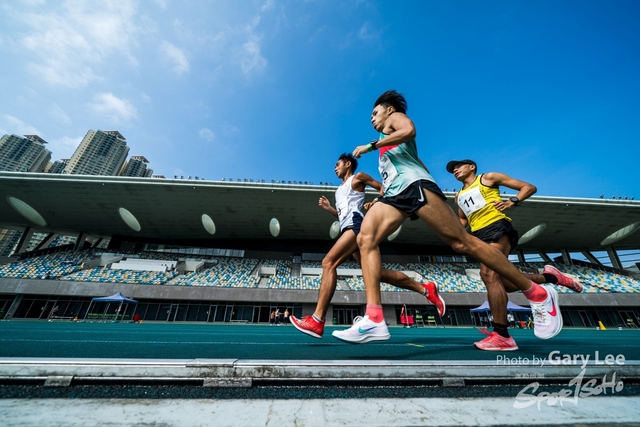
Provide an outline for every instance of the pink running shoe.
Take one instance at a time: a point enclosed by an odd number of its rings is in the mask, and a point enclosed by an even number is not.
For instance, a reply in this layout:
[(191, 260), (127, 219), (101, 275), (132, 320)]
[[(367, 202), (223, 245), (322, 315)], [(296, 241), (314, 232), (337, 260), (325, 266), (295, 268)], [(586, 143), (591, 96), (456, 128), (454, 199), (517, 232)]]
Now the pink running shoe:
[(444, 316), (446, 310), (446, 306), (445, 302), (439, 294), (436, 282), (430, 282), (426, 284), (421, 285), (426, 289), (428, 293), (426, 297), (428, 301), (429, 301), (436, 306), (438, 313), (440, 317)]
[(478, 328), (478, 331), (486, 335), (490, 335), (493, 333), (490, 331), (485, 327), (482, 328)]
[(519, 349), (513, 337), (505, 338), (493, 331), (489, 336), (482, 340), (474, 343), (475, 347), (481, 350), (490, 351), (514, 351)]
[(558, 281), (557, 284), (568, 288), (578, 293), (582, 292), (583, 286), (579, 281), (569, 276), (562, 273), (556, 268), (550, 265), (545, 265), (543, 271), (544, 274), (550, 274), (557, 278)]
[(292, 315), (290, 315), (290, 319), (293, 326), (295, 327), (300, 331), (306, 334), (315, 338), (321, 339), (323, 334), (324, 330), (325, 321), (319, 322), (314, 319), (312, 315), (306, 316), (305, 315), (302, 319), (298, 319)]

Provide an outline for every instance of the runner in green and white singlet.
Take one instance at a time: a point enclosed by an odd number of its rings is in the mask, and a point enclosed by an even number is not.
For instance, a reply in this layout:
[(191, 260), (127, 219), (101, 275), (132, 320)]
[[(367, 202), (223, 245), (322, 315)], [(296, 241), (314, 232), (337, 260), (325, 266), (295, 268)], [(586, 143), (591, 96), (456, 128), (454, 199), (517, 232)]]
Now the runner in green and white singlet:
[[(385, 196), (395, 196), (399, 194), (415, 181), (424, 180), (435, 182), (434, 178), (421, 163), (418, 157), (417, 148), (414, 138), (402, 144), (388, 146), (380, 148), (379, 171), (383, 180), (383, 185), (385, 192)], [(380, 133), (379, 142), (388, 136)]]

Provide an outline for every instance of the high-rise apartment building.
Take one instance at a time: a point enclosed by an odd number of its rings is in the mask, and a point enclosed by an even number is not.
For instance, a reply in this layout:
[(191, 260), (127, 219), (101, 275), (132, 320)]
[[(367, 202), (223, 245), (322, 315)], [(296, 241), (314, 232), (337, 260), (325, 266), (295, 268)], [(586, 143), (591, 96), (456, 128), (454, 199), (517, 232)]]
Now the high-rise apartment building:
[(51, 164), (51, 166), (45, 171), (48, 173), (62, 174), (70, 159), (61, 159), (56, 161)]
[(36, 135), (26, 135), (23, 137), (13, 135), (4, 135), (0, 140), (0, 170), (9, 171), (34, 172), (43, 172), (50, 161), (52, 152), (45, 147), (46, 141)]
[[(32, 172), (43, 172), (50, 161), (52, 152), (45, 147), (46, 141), (36, 135), (26, 135), (23, 137), (14, 134), (10, 135), (4, 135), (0, 140), (0, 170), (7, 171)], [(14, 250), (23, 232), (16, 230), (0, 229), (0, 256), (9, 256)]]
[(151, 177), (153, 172), (154, 171), (147, 166), (149, 162), (144, 156), (131, 156), (128, 162), (124, 166), (121, 171), (119, 175), (121, 176), (140, 177)]
[(64, 174), (102, 175), (109, 176), (115, 176), (120, 171), (130, 149), (126, 144), (126, 139), (117, 131), (89, 130), (74, 153), (64, 169)]

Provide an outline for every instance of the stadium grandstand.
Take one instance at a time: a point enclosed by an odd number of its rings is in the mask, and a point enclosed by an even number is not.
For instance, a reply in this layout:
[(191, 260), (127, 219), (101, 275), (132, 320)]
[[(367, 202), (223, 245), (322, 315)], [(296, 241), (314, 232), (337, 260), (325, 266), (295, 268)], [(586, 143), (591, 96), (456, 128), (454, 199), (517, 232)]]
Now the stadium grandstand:
[[(22, 231), (13, 251), (0, 258), (0, 318), (66, 320), (105, 317), (144, 321), (269, 323), (269, 313), (276, 308), (299, 316), (313, 311), (322, 275), (322, 258), (333, 242), (330, 233), (332, 218), (316, 206), (322, 194), (332, 199), (335, 186), (304, 184), (163, 179), (0, 172), (0, 228)], [(640, 259), (640, 201), (568, 198), (535, 196), (510, 213), (522, 237), (513, 261), (524, 272), (540, 272), (547, 263), (581, 280), (585, 289), (580, 295), (559, 287), (565, 327), (595, 327), (600, 323), (614, 327), (636, 327), (640, 322), (640, 276), (637, 264), (620, 258), (621, 251)], [(401, 271), (418, 281), (437, 281), (447, 305), (447, 315), (437, 321), (450, 326), (480, 325), (482, 315), (469, 312), (487, 300), (477, 261), (454, 252), (420, 221), (406, 221), (397, 237), (381, 246), (384, 268)], [(349, 323), (364, 311), (365, 299), (361, 268), (353, 259), (339, 266), (337, 290), (327, 317), (337, 324)], [(426, 317), (435, 315), (435, 308), (426, 304), (422, 296), (382, 283), (384, 309), (388, 320), (398, 322), (402, 308)], [(111, 295), (118, 292), (139, 302), (120, 313), (116, 304), (91, 303), (92, 298)], [(76, 237), (73, 244), (57, 245), (59, 235)], [(519, 294), (509, 295), (515, 304), (526, 305), (526, 300)], [(526, 313), (514, 313), (518, 320), (525, 320)], [(595, 254), (606, 254), (604, 261)]]

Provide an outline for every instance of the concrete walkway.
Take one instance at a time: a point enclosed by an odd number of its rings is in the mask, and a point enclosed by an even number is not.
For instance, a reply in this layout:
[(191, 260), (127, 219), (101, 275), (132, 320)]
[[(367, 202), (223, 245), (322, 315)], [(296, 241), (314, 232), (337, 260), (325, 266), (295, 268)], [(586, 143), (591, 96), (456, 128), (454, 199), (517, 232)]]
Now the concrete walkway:
[(208, 426), (224, 427), (261, 426), (297, 427), (316, 426), (481, 426), (608, 425), (640, 426), (640, 406), (638, 397), (621, 397), (614, 399), (603, 397), (590, 397), (571, 403), (550, 405), (552, 401), (542, 401), (539, 410), (536, 404), (525, 408), (514, 408), (514, 398), (442, 399), (438, 398), (384, 399), (275, 400), (190, 400), (58, 399), (0, 399), (0, 418), (3, 426), (11, 427), (26, 426), (73, 427), (102, 426), (178, 426), (185, 427)]

